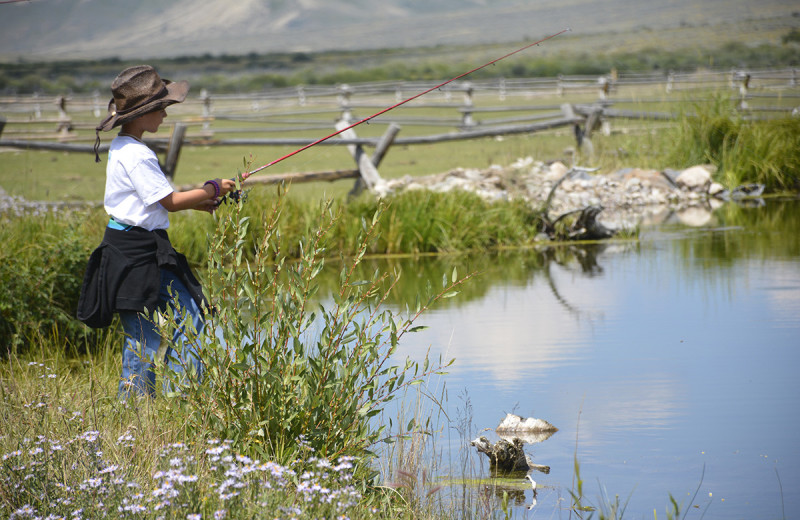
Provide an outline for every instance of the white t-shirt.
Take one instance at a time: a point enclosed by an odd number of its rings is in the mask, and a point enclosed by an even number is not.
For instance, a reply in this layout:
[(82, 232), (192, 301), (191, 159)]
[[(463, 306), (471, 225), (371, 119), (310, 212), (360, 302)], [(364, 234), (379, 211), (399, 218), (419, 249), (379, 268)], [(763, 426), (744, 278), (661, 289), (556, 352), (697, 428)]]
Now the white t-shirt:
[(106, 212), (120, 223), (138, 226), (148, 230), (169, 228), (169, 212), (158, 202), (174, 191), (159, 165), (157, 157), (153, 151), (142, 143), (131, 137), (125, 136), (116, 136), (110, 144), (108, 159), (104, 204)]

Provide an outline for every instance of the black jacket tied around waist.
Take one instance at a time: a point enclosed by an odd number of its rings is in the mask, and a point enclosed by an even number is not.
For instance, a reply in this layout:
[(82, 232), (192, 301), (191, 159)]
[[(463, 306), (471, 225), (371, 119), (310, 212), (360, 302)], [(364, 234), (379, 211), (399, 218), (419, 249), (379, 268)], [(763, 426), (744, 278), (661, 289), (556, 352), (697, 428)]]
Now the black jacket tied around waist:
[(90, 256), (84, 278), (77, 310), (77, 318), (92, 328), (107, 327), (112, 322), (113, 313), (120, 311), (153, 312), (158, 306), (161, 269), (168, 269), (176, 274), (186, 287), (197, 304), (202, 308), (207, 305), (201, 286), (192, 272), (184, 255), (175, 251), (171, 244), (166, 230), (148, 231), (142, 228), (135, 227), (127, 231), (106, 228), (103, 240)]

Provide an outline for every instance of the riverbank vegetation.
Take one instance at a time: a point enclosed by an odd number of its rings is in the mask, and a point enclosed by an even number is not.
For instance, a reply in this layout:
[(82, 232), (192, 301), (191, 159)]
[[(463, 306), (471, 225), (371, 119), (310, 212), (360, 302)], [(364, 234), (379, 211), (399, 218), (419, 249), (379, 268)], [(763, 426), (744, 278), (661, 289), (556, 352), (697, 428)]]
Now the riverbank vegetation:
[[(359, 267), (376, 238), (382, 210), (363, 222), (353, 255), (338, 262), (338, 283), (327, 297), (318, 279), (335, 239), (331, 233), (341, 216), (327, 204), (318, 205), (298, 260), (289, 261), (278, 237), (286, 199), (278, 199), (260, 224), (266, 227), (253, 253), (246, 237), (253, 222), (241, 205), (222, 207), (210, 244), (205, 281), (214, 313), (208, 317), (211, 334), (196, 337), (204, 346), (205, 378), (201, 380), (180, 377), (161, 364), (158, 375), (173, 384), (156, 399), (117, 400), (119, 336), (111, 330), (95, 336), (89, 352), (64, 351), (56, 326), (31, 334), (28, 352), (5, 356), (0, 365), (0, 418), (6, 426), (0, 436), (0, 513), (7, 517), (94, 518), (103, 516), (185, 518), (358, 518), (464, 518), (511, 514), (507, 493), (486, 492), (481, 485), (461, 485), (467, 494), (454, 502), (443, 496), (448, 485), (426, 476), (427, 466), (419, 451), (432, 426), (424, 412), (414, 411), (411, 422), (379, 418), (393, 399), (413, 397), (416, 387), (431, 407), (445, 398), (442, 387), (429, 384), (432, 376), (446, 369), (449, 359), (399, 362), (392, 356), (404, 334), (414, 333), (416, 320), (429, 306), (461, 289), (465, 276), (453, 271), (401, 313), (383, 309), (396, 275)], [(613, 510), (614, 503), (588, 506), (579, 479), (572, 506), (576, 511)], [(55, 226), (43, 243), (69, 233)], [(83, 243), (74, 236), (64, 239), (78, 250)], [(379, 474), (376, 456), (392, 471)], [(322, 309), (310, 304), (322, 295), (327, 302)], [(400, 441), (401, 454), (385, 442)], [(165, 315), (167, 327), (174, 326), (173, 316)], [(412, 468), (400, 462), (416, 459)], [(73, 225), (83, 217), (75, 213)], [(681, 509), (672, 501), (676, 516)]]
[(787, 117), (764, 120), (752, 120), (732, 107), (729, 101), (717, 96), (705, 102), (687, 105), (681, 115), (677, 129), (672, 132), (673, 139), (667, 140), (666, 159), (672, 164), (681, 165), (711, 163), (717, 168), (716, 180), (726, 186), (734, 187), (749, 183), (764, 184), (769, 192), (800, 192), (800, 117)]
[[(84, 351), (98, 338), (73, 319), (85, 264), (92, 249), (100, 242), (107, 217), (101, 209), (67, 213), (4, 217), (5, 223), (0, 229), (0, 239), (8, 246), (0, 252), (0, 276), (6, 289), (2, 297), (0, 329), (3, 344), (14, 349), (28, 344), (43, 331), (54, 335), (79, 351)], [(465, 192), (437, 193), (413, 191), (393, 198), (382, 212), (382, 203), (370, 197), (359, 198), (352, 203), (335, 203), (331, 210), (339, 215), (327, 231), (328, 245), (324, 256), (333, 258), (358, 251), (363, 222), (370, 222), (376, 214), (380, 235), (366, 246), (365, 255), (383, 255), (445, 253), (496, 250), (500, 248), (532, 245), (541, 229), (541, 213), (520, 201), (508, 203), (490, 203), (473, 194)], [(277, 233), (268, 237), (275, 250), (292, 259), (303, 258), (303, 239), (315, 234), (318, 224), (318, 202), (287, 198), (281, 202), (284, 218)], [(174, 214), (171, 239), (196, 267), (205, 267), (208, 257), (208, 238), (214, 234), (218, 221), (203, 214)], [(280, 198), (271, 191), (250, 195), (241, 209), (242, 217), (250, 220), (249, 230), (241, 236), (243, 257), (251, 260), (269, 230), (264, 221)]]
[[(380, 442), (391, 441), (394, 429), (373, 421), (391, 401), (446, 367), (445, 360), (399, 363), (393, 356), (401, 337), (414, 331), (414, 322), (434, 301), (447, 296), (465, 281), (455, 273), (403, 316), (381, 307), (393, 283), (377, 271), (368, 280), (359, 279), (357, 267), (375, 236), (380, 214), (364, 221), (353, 255), (341, 263), (340, 285), (331, 303), (317, 307), (318, 278), (329, 252), (329, 232), (339, 218), (326, 203), (318, 208), (313, 231), (301, 239), (298, 261), (288, 261), (277, 236), (283, 198), (276, 200), (255, 251), (248, 251), (249, 219), (238, 204), (220, 209), (206, 269), (206, 286), (210, 304), (206, 331), (191, 338), (203, 347), (203, 377), (183, 377), (162, 365), (159, 377), (172, 383), (158, 400), (130, 398), (126, 403), (115, 399), (117, 335), (101, 335), (89, 356), (77, 356), (58, 347), (60, 337), (30, 330), (28, 355), (7, 355), (0, 373), (0, 417), (7, 426), (1, 436), (0, 511), (5, 516), (82, 517), (163, 515), (170, 518), (243, 518), (268, 512), (276, 517), (370, 517), (395, 507), (375, 480), (374, 454)], [(165, 315), (166, 328), (177, 326), (173, 315)], [(176, 354), (188, 374), (195, 368)], [(60, 284), (57, 274), (45, 284), (52, 288)], [(79, 246), (80, 240), (68, 239), (62, 242)], [(36, 284), (36, 270), (27, 281)], [(62, 296), (52, 289), (49, 298)]]

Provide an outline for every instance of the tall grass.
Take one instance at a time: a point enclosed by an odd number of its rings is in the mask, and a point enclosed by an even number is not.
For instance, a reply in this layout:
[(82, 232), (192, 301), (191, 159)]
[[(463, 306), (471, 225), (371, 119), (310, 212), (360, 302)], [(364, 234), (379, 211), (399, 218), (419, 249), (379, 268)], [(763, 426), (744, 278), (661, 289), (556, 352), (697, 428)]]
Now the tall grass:
[[(0, 215), (0, 240), (5, 246), (0, 252), (0, 280), (4, 289), (0, 294), (0, 344), (3, 354), (30, 349), (30, 337), (43, 329), (57, 335), (66, 349), (84, 352), (98, 342), (98, 333), (87, 328), (74, 319), (83, 273), (91, 250), (99, 244), (108, 217), (101, 209), (80, 212), (15, 215)], [(520, 201), (490, 203), (473, 194), (465, 192), (439, 193), (421, 191), (402, 194), (382, 202), (366, 196), (351, 202), (331, 202), (330, 211), (340, 215), (328, 224), (325, 249), (320, 256), (335, 260), (343, 251), (347, 256), (361, 247), (362, 223), (377, 214), (375, 239), (365, 245), (364, 255), (482, 251), (504, 247), (526, 246), (532, 243), (540, 228), (539, 211)], [(264, 220), (279, 203), (283, 217), (268, 239), (285, 258), (298, 259), (306, 253), (302, 248), (304, 237), (312, 236), (319, 223), (319, 204), (288, 197), (279, 197), (271, 190), (252, 190), (244, 206), (237, 209), (241, 218), (249, 218), (248, 232), (242, 235), (241, 255), (249, 260), (264, 242), (270, 224)], [(214, 234), (217, 220), (196, 212), (173, 215), (170, 236), (177, 249), (186, 254), (192, 264), (203, 270), (208, 257), (208, 237)], [(263, 260), (275, 260), (277, 255), (262, 247)], [(378, 211), (382, 204), (386, 204), (386, 211)]]
[[(490, 202), (475, 194), (460, 190), (444, 193), (438, 193), (425, 190), (411, 190), (380, 200), (367, 195), (352, 201), (333, 201), (330, 209), (342, 215), (332, 223), (327, 238), (329, 247), (327, 255), (335, 257), (338, 251), (354, 251), (359, 248), (363, 220), (370, 220), (383, 205), (376, 224), (380, 232), (375, 241), (368, 244), (365, 253), (372, 255), (418, 254), (479, 251), (504, 247), (523, 247), (533, 244), (542, 227), (542, 211), (521, 200)], [(280, 202), (284, 217), (280, 225), (280, 233), (272, 237), (288, 257), (301, 257), (299, 237), (306, 236), (315, 228), (319, 203), (288, 198)], [(264, 217), (269, 215), (277, 199), (273, 192), (253, 189), (241, 212), (254, 223), (244, 240), (248, 243), (243, 254), (249, 254), (263, 238), (265, 232)], [(187, 215), (193, 225), (180, 225), (188, 222), (179, 220), (171, 236), (174, 242), (181, 244), (182, 250), (194, 263), (201, 263), (206, 255), (205, 243), (201, 236), (212, 232), (210, 221), (200, 222), (196, 215)]]
[(772, 192), (800, 190), (800, 118), (785, 117), (768, 120), (753, 120), (735, 109), (729, 100), (723, 96), (717, 96), (704, 103), (696, 103), (682, 114), (679, 125), (668, 142), (672, 143), (667, 154), (671, 162), (677, 167), (703, 163), (711, 163), (718, 167), (717, 180), (731, 188), (747, 183), (762, 183)]
[(0, 280), (3, 289), (0, 293), (0, 356), (15, 351), (25, 351), (33, 345), (42, 333), (53, 335), (62, 350), (86, 351), (104, 334), (88, 330), (74, 318), (82, 276), (90, 250), (97, 239), (86, 227), (86, 214), (58, 215), (51, 213), (44, 215), (32, 215), (15, 218), (0, 218)]

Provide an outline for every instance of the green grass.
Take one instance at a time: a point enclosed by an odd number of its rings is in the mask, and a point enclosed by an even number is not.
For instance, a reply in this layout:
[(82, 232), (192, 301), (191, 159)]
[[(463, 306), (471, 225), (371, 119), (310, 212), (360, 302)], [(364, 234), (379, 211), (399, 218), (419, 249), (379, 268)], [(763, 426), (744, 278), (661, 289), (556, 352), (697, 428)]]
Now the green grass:
[[(384, 178), (438, 174), (456, 168), (484, 168), (494, 164), (508, 165), (521, 156), (551, 157), (570, 145), (571, 135), (558, 135), (511, 136), (500, 141), (491, 139), (456, 142), (440, 145), (393, 146), (379, 169)], [(65, 200), (102, 201), (105, 184), (105, 161), (97, 165), (90, 154), (72, 154), (41, 151), (15, 151), (2, 152), (0, 171), (0, 185), (11, 195), (23, 197), (28, 200)], [(290, 147), (186, 147), (182, 151), (175, 180), (179, 184), (196, 184), (215, 177), (233, 177), (241, 171), (242, 158), (252, 158), (254, 167), (265, 164), (294, 150)], [(292, 172), (323, 171), (355, 168), (355, 164), (344, 147), (319, 146), (308, 150), (263, 172), (269, 174)], [(334, 183), (325, 182), (294, 186), (291, 194), (313, 199), (321, 197), (346, 195), (352, 186), (352, 180), (342, 180)]]
[(762, 121), (749, 121), (746, 114), (733, 111), (727, 99), (716, 97), (704, 103), (696, 103), (684, 113), (677, 128), (668, 135), (672, 135), (671, 146), (666, 149), (666, 155), (676, 164), (692, 164), (713, 163), (718, 169), (718, 180), (731, 188), (747, 183), (763, 183), (770, 192), (796, 192), (800, 187), (800, 118), (788, 116)]
[[(5, 426), (0, 437), (0, 516), (7, 518), (34, 516), (58, 518), (145, 517), (185, 518), (194, 513), (206, 518), (254, 518), (269, 512), (272, 518), (300, 518), (348, 516), (352, 518), (385, 518), (392, 505), (381, 490), (353, 477), (360, 461), (348, 458), (325, 460), (307, 452), (290, 465), (280, 465), (269, 459), (254, 459), (208, 432), (188, 438), (184, 427), (188, 419), (170, 400), (131, 400), (126, 403), (115, 399), (119, 366), (117, 346), (107, 342), (94, 356), (68, 357), (49, 351), (19, 358), (13, 357), (0, 362), (0, 418)], [(42, 337), (41, 346), (50, 345), (51, 338)]]

